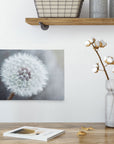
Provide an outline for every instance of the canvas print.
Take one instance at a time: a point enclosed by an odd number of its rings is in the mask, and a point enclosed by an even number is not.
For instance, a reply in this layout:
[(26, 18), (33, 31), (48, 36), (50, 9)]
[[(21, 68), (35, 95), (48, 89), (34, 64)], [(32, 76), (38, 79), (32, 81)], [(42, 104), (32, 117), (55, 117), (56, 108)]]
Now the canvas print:
[(0, 50), (0, 100), (64, 100), (64, 50)]

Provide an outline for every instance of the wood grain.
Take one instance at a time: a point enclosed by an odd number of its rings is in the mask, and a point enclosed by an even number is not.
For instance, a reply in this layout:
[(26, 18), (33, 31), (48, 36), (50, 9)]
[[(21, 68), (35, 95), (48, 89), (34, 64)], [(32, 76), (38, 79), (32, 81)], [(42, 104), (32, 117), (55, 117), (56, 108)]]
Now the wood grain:
[(25, 19), (26, 23), (27, 23), (31, 25), (39, 25), (39, 22), (41, 22), (45, 24), (46, 25), (114, 25), (114, 18), (27, 18)]
[[(20, 139), (8, 137), (4, 137), (2, 133), (22, 126), (32, 126), (48, 128), (52, 128), (63, 129), (65, 130), (65, 134), (62, 135), (57, 138), (53, 139), (46, 143), (51, 144), (113, 144), (114, 142), (114, 129), (112, 128), (106, 128), (104, 124), (102, 123), (0, 123), (0, 144), (44, 144), (47, 142), (43, 142), (34, 140)], [(89, 133), (85, 136), (80, 136), (82, 137), (77, 136), (77, 133), (82, 126), (87, 127), (92, 127), (96, 129), (93, 131), (87, 132)]]

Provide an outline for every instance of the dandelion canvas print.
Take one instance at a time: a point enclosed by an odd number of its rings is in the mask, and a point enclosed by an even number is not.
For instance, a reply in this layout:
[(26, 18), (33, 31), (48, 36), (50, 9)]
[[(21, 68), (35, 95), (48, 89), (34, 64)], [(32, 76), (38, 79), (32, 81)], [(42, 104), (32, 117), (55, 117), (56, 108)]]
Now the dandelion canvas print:
[(1, 64), (0, 71), (0, 84), (1, 82), (0, 91), (0, 100), (64, 100), (64, 51), (62, 50), (0, 50), (0, 66)]

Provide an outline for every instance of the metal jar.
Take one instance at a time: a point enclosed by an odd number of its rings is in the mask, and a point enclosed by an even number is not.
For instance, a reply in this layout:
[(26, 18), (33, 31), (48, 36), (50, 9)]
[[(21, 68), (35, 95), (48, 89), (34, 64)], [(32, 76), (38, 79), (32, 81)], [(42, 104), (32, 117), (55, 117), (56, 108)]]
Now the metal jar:
[(114, 18), (114, 0), (110, 0), (110, 17)]
[(90, 9), (89, 16), (91, 18), (107, 18), (108, 16), (108, 0), (90, 0), (90, 7), (89, 5)]

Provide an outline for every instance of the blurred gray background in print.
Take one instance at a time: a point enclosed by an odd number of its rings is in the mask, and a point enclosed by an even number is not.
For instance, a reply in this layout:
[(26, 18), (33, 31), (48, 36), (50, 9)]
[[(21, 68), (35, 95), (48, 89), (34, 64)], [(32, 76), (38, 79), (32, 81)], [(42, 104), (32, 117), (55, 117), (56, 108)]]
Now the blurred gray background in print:
[[(31, 97), (22, 97), (18, 95), (15, 95), (12, 100), (64, 100), (64, 50), (0, 50), (0, 69), (4, 59), (5, 59), (12, 55), (14, 55), (16, 53), (29, 53), (33, 55), (38, 56), (38, 57), (46, 66), (48, 71), (49, 77), (49, 79), (47, 85), (42, 92), (36, 95), (34, 95)], [(7, 90), (7, 89), (4, 84), (1, 80), (1, 76), (0, 79), (0, 100), (7, 100), (11, 92)]]

